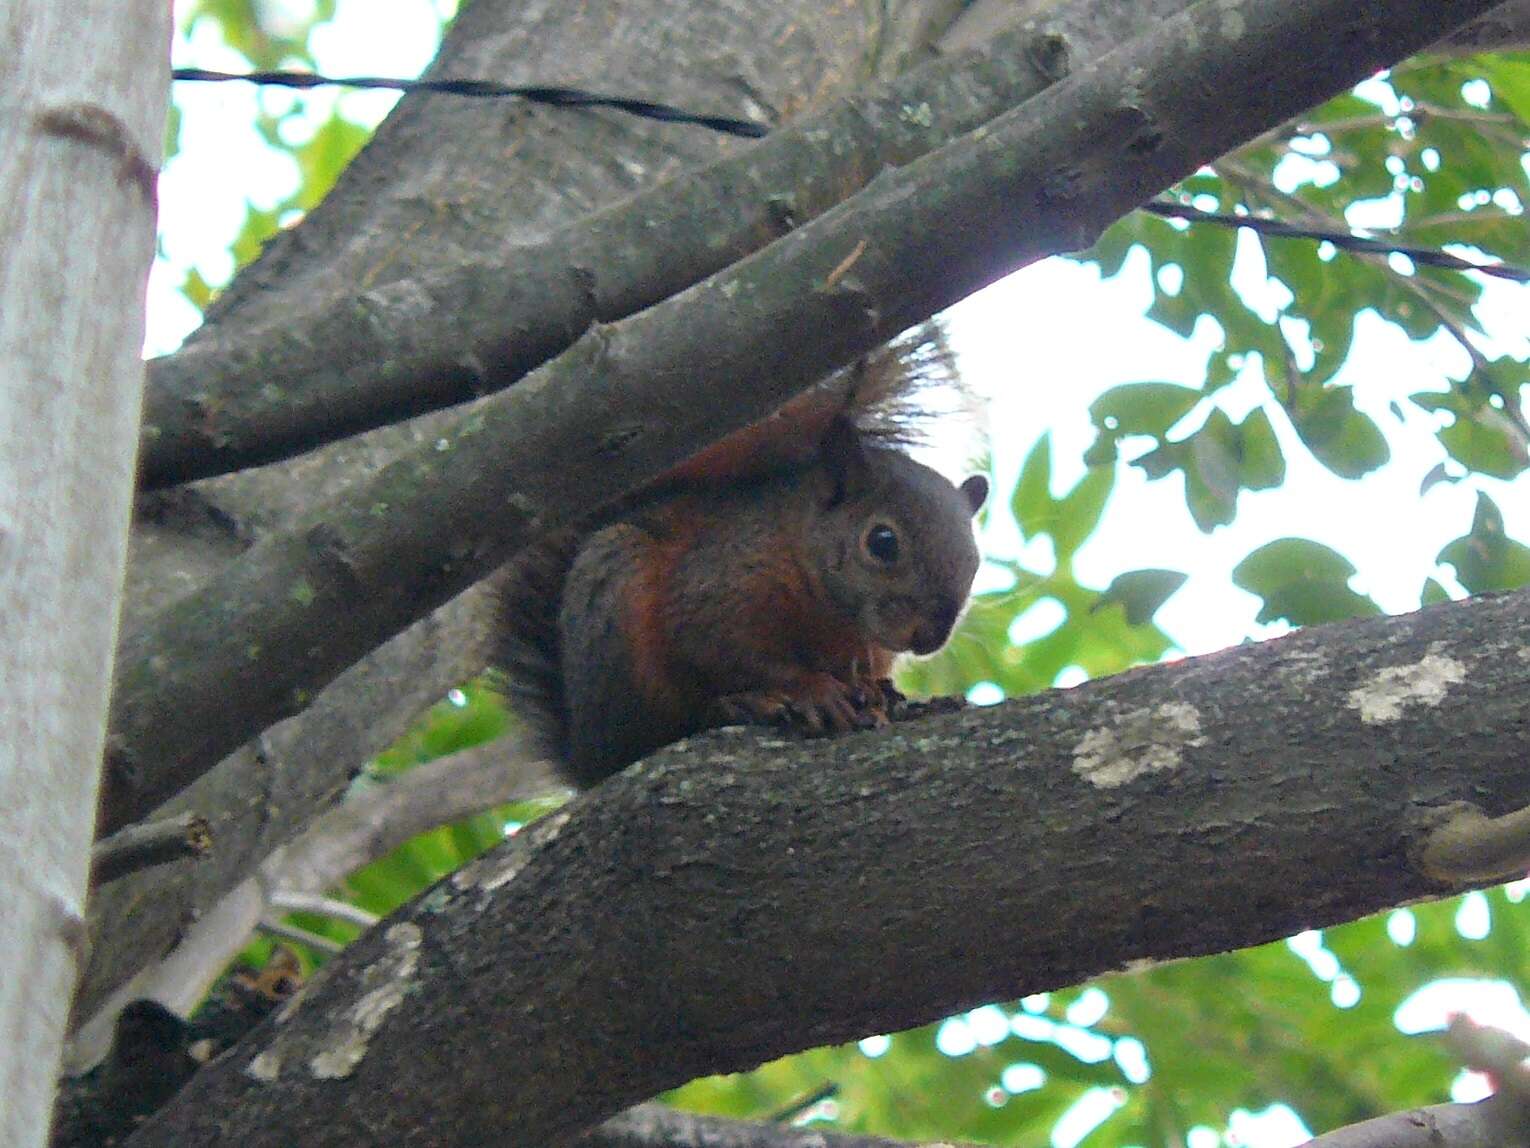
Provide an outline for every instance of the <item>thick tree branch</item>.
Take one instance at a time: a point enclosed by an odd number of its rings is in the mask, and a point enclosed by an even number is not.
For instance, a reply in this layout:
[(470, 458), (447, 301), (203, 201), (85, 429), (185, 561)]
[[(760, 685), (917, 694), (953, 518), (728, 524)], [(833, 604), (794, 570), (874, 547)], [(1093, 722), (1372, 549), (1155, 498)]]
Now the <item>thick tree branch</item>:
[(1136, 960), (1205, 955), (1339, 922), (1400, 902), (1452, 892), (1412, 865), (1408, 847), (1422, 811), (1471, 796), (1489, 810), (1521, 807), (1530, 796), (1524, 699), (1530, 692), (1530, 597), (1523, 593), (1448, 604), (1399, 618), (1335, 625), (1077, 687), (826, 742), (796, 743), (730, 730), (674, 746), (590, 792), (437, 886), (347, 950), (287, 1013), (201, 1076), (132, 1143), (197, 1148), (236, 1137), (245, 1147), (342, 1144), (361, 1127), (377, 1142), (457, 1144), (556, 1144), (638, 1100), (701, 1074), (742, 1069), (797, 1049), (917, 1025), (981, 1002), (1059, 987)]
[(1530, 44), (1530, 0), (1511, 0), (1431, 47), (1434, 51), (1457, 54), (1519, 50)]
[(164, 4), (83, 3), (64, 9), (45, 0), (17, 0), (0, 10), (0, 156), (0, 465), (0, 889), (0, 931), (9, 975), (0, 979), (0, 1145), (35, 1148), (45, 1142), (71, 995), (83, 965), (90, 823), (97, 797), (112, 658), (123, 597), (133, 467), (142, 385), (143, 297), (153, 246), (158, 146), (167, 106), (169, 10)]
[(1449, 1103), (1393, 1113), (1340, 1128), (1314, 1138), (1307, 1148), (1527, 1148), (1530, 1143), (1524, 1106), (1511, 1097), (1500, 1094), (1475, 1103)]
[[(983, 128), (875, 182), (846, 203), (725, 272), (618, 324), (596, 329), (517, 387), (473, 405), (438, 437), (287, 530), (264, 539), (225, 572), (142, 626), (124, 645), (114, 707), (104, 823), (109, 830), (141, 816), (262, 727), (296, 710), (349, 662), (487, 571), (539, 532), (569, 522), (648, 480), (716, 436), (766, 414), (818, 376), (1019, 265), (1083, 245), (1129, 207), (1274, 122), (1279, 122), (1491, 6), (1482, 0), (1441, 7), (1419, 0), (1351, 4), (1320, 0), (1278, 6), (1204, 1)], [(325, 619), (324, 642), (314, 642), (315, 619)]]
[(1136, 30), (1187, 7), (1190, 0), (1153, 0), (1127, 15), (1116, 0), (1084, 0), (1004, 33), (984, 49), (934, 63), (876, 93), (841, 102), (709, 166), (695, 170), (530, 243), (497, 244), (488, 236), (483, 249), (446, 268), (393, 281), (382, 288), (352, 283), (311, 305), (301, 323), (199, 341), (149, 365), (141, 480), (147, 487), (174, 483), (289, 456), (340, 436), (474, 398), (505, 386), (567, 347), (587, 328), (632, 314), (720, 270), (848, 197), (886, 167), (904, 164), (966, 133), (1045, 88), (1074, 63), (1097, 57)]

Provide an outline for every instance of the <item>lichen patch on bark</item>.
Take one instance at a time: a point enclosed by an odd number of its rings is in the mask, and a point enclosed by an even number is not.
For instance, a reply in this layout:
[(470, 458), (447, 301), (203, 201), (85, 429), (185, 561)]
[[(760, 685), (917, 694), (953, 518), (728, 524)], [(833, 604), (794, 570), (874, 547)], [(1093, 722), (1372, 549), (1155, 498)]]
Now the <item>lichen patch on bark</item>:
[(1399, 720), (1409, 705), (1437, 706), (1443, 701), (1450, 687), (1465, 681), (1466, 668), (1459, 660), (1432, 652), (1415, 664), (1385, 668), (1374, 674), (1370, 682), (1350, 691), (1347, 705), (1358, 712), (1362, 722), (1373, 725), (1390, 723)]
[(274, 1081), (278, 1078), (281, 1064), (280, 1056), (273, 1050), (267, 1048), (257, 1055), (250, 1061), (245, 1070), (245, 1074), (251, 1078), (264, 1083), (269, 1083)]
[(419, 927), (408, 921), (391, 926), (383, 936), (389, 948), (363, 975), (364, 984), (374, 985), (337, 1019), (321, 1042), (321, 1050), (308, 1059), (309, 1068), (314, 1078), (337, 1079), (348, 1076), (364, 1057), (371, 1038), (389, 1013), (405, 999), (419, 963), (419, 949), (423, 935)]
[(1072, 770), (1097, 788), (1115, 788), (1144, 775), (1178, 768), (1182, 763), (1184, 749), (1202, 744), (1200, 716), (1195, 707), (1180, 701), (1149, 707), (1141, 707), (1122, 713), (1113, 724), (1093, 728), (1083, 735), (1074, 750)]

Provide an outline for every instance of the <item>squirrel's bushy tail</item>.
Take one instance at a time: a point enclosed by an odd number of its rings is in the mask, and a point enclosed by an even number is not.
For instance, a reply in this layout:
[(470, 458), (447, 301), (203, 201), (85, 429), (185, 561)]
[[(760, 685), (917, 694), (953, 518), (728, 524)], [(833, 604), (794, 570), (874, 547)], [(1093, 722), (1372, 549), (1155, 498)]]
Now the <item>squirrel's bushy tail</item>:
[(529, 546), (492, 576), (495, 616), (489, 663), (494, 684), (525, 724), (537, 752), (558, 763), (566, 759), (568, 715), (564, 694), (558, 617), (563, 586), (585, 534), (578, 528), (561, 529)]

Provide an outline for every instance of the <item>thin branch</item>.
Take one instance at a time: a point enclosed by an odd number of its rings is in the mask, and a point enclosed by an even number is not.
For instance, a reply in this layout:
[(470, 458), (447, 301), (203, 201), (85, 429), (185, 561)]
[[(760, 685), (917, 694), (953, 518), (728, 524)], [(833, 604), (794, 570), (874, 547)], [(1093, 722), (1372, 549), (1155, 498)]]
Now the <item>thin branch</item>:
[(1409, 223), (1412, 230), (1456, 228), (1486, 224), (1499, 224), (1515, 220), (1515, 216), (1493, 204), (1469, 211), (1446, 211), (1411, 217)]
[(780, 1109), (770, 1114), (769, 1119), (772, 1123), (783, 1124), (791, 1122), (821, 1104), (838, 1096), (840, 1091), (840, 1086), (837, 1082), (829, 1081), (806, 1095), (796, 1098)]
[(1264, 236), (1327, 242), (1342, 250), (1375, 255), (1402, 254), (1419, 264), (1466, 272), (1474, 272), (1518, 282), (1530, 282), (1530, 271), (1506, 264), (1492, 264), (1466, 259), (1435, 248), (1425, 248), (1406, 243), (1399, 239), (1360, 235), (1346, 227), (1303, 227), (1276, 218), (1205, 211), (1188, 204), (1153, 200), (1139, 209), (1161, 217), (1249, 230)]
[[(1003, 274), (1044, 256), (1085, 246), (1109, 221), (1258, 130), (1249, 108), (1270, 119), (1295, 113), (1489, 6), (1488, 0), (1441, 6), (1424, 0), (1392, 0), (1359, 37), (1311, 39), (1311, 28), (1359, 20), (1352, 4), (1321, 0), (1250, 8), (1239, 37), (1227, 37), (1221, 5), (1205, 0), (977, 131), (877, 180), (851, 200), (723, 273), (615, 325), (595, 328), (520, 385), (472, 405), (437, 437), (255, 546), (224, 571), (150, 620), (123, 643), (114, 702), (104, 820), (110, 829), (142, 816), (258, 731), (296, 710), (355, 658), (482, 576), (527, 541), (645, 483), (721, 434), (762, 417), (821, 376)], [(866, 254), (828, 289), (827, 278), (859, 246)], [(316, 619), (325, 625), (325, 642), (312, 641)]]
[(301, 944), (315, 951), (333, 956), (343, 951), (345, 946), (339, 942), (311, 931), (264, 916), (257, 925), (260, 931), (280, 939)]
[(1445, 819), (1432, 826), (1415, 851), (1416, 862), (1424, 872), (1440, 880), (1454, 882), (1465, 880), (1506, 880), (1530, 873), (1530, 808), (1522, 808), (1498, 817), (1489, 817), (1478, 807), (1468, 803), (1447, 810)]
[(278, 891), (269, 898), (269, 909), (284, 913), (303, 913), (326, 917), (365, 929), (373, 926), (380, 919), (377, 915), (348, 902), (315, 894), (286, 891)]
[(1522, 139), (1523, 124), (1513, 113), (1488, 112), (1471, 108), (1451, 108), (1420, 101), (1408, 111), (1394, 114), (1378, 113), (1325, 120), (1298, 119), (1292, 123), (1293, 133), (1299, 135), (1331, 135), (1357, 131), (1395, 130), (1401, 121), (1409, 120), (1417, 122), (1427, 119), (1433, 119), (1469, 124), (1479, 129), (1513, 129), (1512, 139)]
[(1459, 1014), (1451, 1018), (1445, 1034), (1446, 1043), (1460, 1056), (1466, 1067), (1492, 1076), (1500, 1090), (1511, 1094), (1524, 1110), (1527, 1126), (1530, 1126), (1530, 1059), (1530, 1045), (1503, 1029), (1478, 1023), (1468, 1016)]
[[(635, 1106), (599, 1126), (578, 1141), (580, 1148), (918, 1148), (907, 1142), (844, 1133), (818, 1125), (802, 1128), (785, 1127), (781, 1124), (701, 1116), (652, 1102)], [(955, 1143), (947, 1141), (927, 1148), (961, 1148)]]
[(314, 822), (300, 838), (267, 860), (260, 869), (269, 887), (289, 895), (330, 889), (350, 873), (383, 856), (419, 834), (504, 804), (533, 800), (567, 792), (551, 763), (531, 752), (530, 743), (514, 734), (424, 763), (386, 781), (369, 783), (354, 790), (340, 805)]
[[(1415, 275), (1402, 275), (1393, 268), (1385, 255), (1355, 251), (1354, 258), (1371, 262), (1392, 277), (1396, 286), (1412, 295), (1456, 341), (1471, 359), (1474, 371), (1490, 373), (1492, 364), (1464, 329), (1439, 301), (1438, 294), (1452, 295), (1457, 303), (1466, 303), (1466, 297), (1443, 284)], [(1295, 195), (1281, 190), (1268, 179), (1241, 166), (1234, 161), (1225, 160), (1215, 165), (1217, 173), (1251, 200), (1262, 197), (1267, 201), (1275, 201), (1315, 226), (1337, 230), (1344, 226), (1342, 222)], [(1507, 420), (1522, 450), (1530, 440), (1530, 421), (1517, 404), (1507, 403), (1497, 413)]]
[(1525, 1148), (1530, 1145), (1530, 1074), (1525, 1059), (1530, 1053), (1530, 1046), (1501, 1029), (1480, 1025), (1463, 1016), (1452, 1018), (1444, 1039), (1467, 1067), (1490, 1074), (1499, 1091), (1479, 1103), (1445, 1104), (1395, 1113), (1341, 1128), (1317, 1137), (1311, 1142), (1312, 1148)]
[(96, 843), (91, 851), (90, 885), (97, 887), (133, 872), (177, 860), (204, 856), (212, 847), (212, 835), (207, 819), (197, 814), (189, 812), (164, 820), (129, 826), (115, 834)]

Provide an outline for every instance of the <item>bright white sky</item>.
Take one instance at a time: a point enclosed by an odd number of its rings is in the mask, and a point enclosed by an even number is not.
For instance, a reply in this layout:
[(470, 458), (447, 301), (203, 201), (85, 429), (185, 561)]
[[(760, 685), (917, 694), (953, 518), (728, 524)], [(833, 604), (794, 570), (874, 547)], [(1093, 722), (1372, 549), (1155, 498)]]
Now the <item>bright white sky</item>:
[[(1101, 588), (1123, 569), (1162, 567), (1186, 571), (1191, 578), (1157, 616), (1185, 653), (1199, 653), (1276, 631), (1253, 624), (1259, 602), (1230, 583), (1231, 568), (1257, 546), (1288, 535), (1317, 539), (1347, 556), (1359, 569), (1353, 585), (1393, 613), (1415, 608), (1426, 576), (1460, 591), (1452, 575), (1433, 563), (1440, 548), (1469, 529), (1478, 488), (1488, 491), (1502, 509), (1510, 535), (1530, 541), (1530, 479), (1439, 484), (1420, 497), (1420, 482), (1445, 456), (1432, 435), (1435, 418), (1403, 402), (1400, 420), (1389, 405), (1417, 391), (1441, 390), (1465, 373), (1468, 358), (1447, 337), (1415, 344), (1371, 312), (1359, 318), (1353, 351), (1338, 381), (1354, 384), (1357, 407), (1374, 417), (1391, 445), (1392, 461), (1378, 473), (1356, 483), (1334, 477), (1308, 455), (1277, 408), (1269, 412), (1286, 450), (1287, 481), (1279, 491), (1242, 494), (1235, 523), (1204, 536), (1189, 522), (1178, 477), (1150, 484), (1133, 468), (1124, 469), (1100, 529), (1077, 559), (1078, 576)], [(1094, 269), (1050, 259), (991, 286), (947, 315), (964, 373), (990, 404), (991, 440), (1003, 492), (1037, 437), (1050, 432), (1058, 493), (1082, 475), (1081, 452), (1093, 438), (1087, 408), (1102, 391), (1125, 382), (1156, 379), (1200, 386), (1206, 353), (1220, 333), (1205, 321), (1187, 341), (1143, 317), (1150, 297), (1147, 260), (1139, 250), (1115, 279), (1102, 282)], [(257, 105), (276, 112), (298, 102), (313, 110), (306, 131), (314, 130), (338, 99), (347, 116), (365, 123), (379, 122), (397, 97), (381, 93), (258, 93), (243, 85), (181, 85), (175, 94), (184, 114), (182, 149), (161, 177), (161, 255), (151, 276), (146, 347), (151, 355), (173, 349), (199, 319), (175, 288), (190, 266), (217, 285), (233, 272), (227, 248), (243, 220), (246, 200), (268, 209), (297, 185), (293, 162), (265, 148), (250, 125)], [(340, 0), (338, 20), (315, 33), (312, 47), (323, 71), (414, 76), (435, 53), (438, 14), (450, 14), (456, 0)], [(1436, 991), (1399, 1022), (1411, 1032), (1439, 1024), (1445, 1007), (1472, 1007), (1530, 1037), (1530, 1018), (1508, 985)], [(1530, 287), (1490, 280), (1480, 313), (1490, 353), (1530, 354)], [(1298, 1142), (1300, 1127), (1290, 1110), (1279, 1106), (1262, 1115), (1239, 1113), (1241, 1143), (1271, 1146)], [(239, 71), (248, 66), (204, 25), (191, 43), (176, 39), (175, 63)], [(1269, 313), (1281, 295), (1268, 284), (1256, 244), (1244, 235), (1234, 280), (1251, 304)], [(1215, 400), (1236, 421), (1265, 398), (1256, 365)], [(1022, 548), (1011, 524), (999, 522), (985, 541), (995, 554), (1022, 555), (1033, 569), (1048, 569), (1046, 544)], [(1107, 1114), (1114, 1102), (1102, 1095), (1078, 1118), (1078, 1132), (1058, 1139), (1065, 1147)], [(1019, 624), (1021, 633), (1044, 633), (1060, 620), (1041, 606)], [(1318, 976), (1322, 942), (1297, 940)], [(302, 12), (309, 0), (281, 0), (273, 9)], [(1462, 1100), (1482, 1085), (1465, 1077), (1457, 1086)], [(1202, 409), (1186, 419), (1191, 430), (1205, 414)]]

